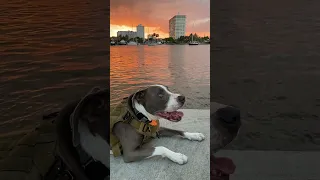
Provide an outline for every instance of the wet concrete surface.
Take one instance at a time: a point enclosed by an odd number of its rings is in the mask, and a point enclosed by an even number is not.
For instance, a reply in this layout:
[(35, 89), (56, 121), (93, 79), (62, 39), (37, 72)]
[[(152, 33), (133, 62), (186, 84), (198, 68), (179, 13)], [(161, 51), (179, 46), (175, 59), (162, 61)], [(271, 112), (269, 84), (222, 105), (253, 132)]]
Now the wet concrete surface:
[(182, 165), (175, 163), (166, 158), (156, 157), (136, 162), (128, 163), (124, 163), (122, 156), (114, 158), (111, 154), (110, 165), (111, 168), (110, 173), (110, 178), (113, 179), (134, 180), (138, 179), (143, 180), (151, 179), (162, 180), (170, 180), (175, 179), (179, 180), (188, 179), (192, 180), (201, 179), (209, 179), (210, 177), (210, 134), (210, 110), (200, 109), (183, 109), (184, 115), (183, 119), (179, 122), (175, 123), (164, 120), (160, 120), (160, 124), (165, 127), (182, 130), (190, 132), (196, 132), (203, 133), (206, 137), (202, 142), (195, 141), (191, 141), (177, 137), (155, 139), (155, 140), (151, 142), (154, 146), (163, 146), (175, 152), (182, 153), (188, 157), (188, 161), (186, 164)]

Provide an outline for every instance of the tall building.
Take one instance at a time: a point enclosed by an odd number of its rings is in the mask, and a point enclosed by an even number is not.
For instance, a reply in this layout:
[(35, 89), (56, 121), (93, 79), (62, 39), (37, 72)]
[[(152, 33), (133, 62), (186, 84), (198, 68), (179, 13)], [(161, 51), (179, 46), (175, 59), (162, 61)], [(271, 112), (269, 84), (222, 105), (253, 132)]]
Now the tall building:
[(138, 37), (137, 36), (137, 32), (131, 31), (119, 31), (117, 32), (117, 36), (118, 38), (121, 34), (121, 36), (125, 36), (128, 35), (129, 39), (132, 38)]
[(144, 29), (144, 25), (143, 27), (140, 23), (136, 28), (137, 32), (137, 37), (143, 38), (144, 39), (145, 38)]
[(186, 16), (184, 15), (176, 15), (170, 19), (169, 22), (169, 36), (175, 38), (173, 39), (177, 39), (181, 36), (185, 36), (186, 22)]

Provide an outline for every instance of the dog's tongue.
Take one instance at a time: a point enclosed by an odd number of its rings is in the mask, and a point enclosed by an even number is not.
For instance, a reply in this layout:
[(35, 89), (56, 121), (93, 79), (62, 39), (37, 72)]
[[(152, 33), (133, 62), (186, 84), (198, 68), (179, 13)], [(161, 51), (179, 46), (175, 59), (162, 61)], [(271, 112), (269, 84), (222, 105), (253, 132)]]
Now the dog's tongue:
[(235, 165), (231, 159), (223, 157), (216, 157), (218, 158), (214, 158), (213, 170), (214, 168), (216, 171), (220, 171), (225, 174), (233, 174), (235, 170)]
[(183, 116), (183, 112), (178, 111), (175, 111), (171, 112), (158, 112), (157, 115), (168, 120), (173, 121), (179, 121), (181, 120)]

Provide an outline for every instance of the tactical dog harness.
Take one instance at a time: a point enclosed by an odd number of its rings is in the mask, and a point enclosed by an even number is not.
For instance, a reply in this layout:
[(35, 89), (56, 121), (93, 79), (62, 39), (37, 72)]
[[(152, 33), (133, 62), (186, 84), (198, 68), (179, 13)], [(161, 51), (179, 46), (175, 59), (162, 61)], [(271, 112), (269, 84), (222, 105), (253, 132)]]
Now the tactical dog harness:
[(120, 122), (129, 124), (136, 129), (137, 132), (143, 136), (140, 146), (145, 143), (149, 142), (152, 138), (158, 137), (159, 124), (159, 120), (156, 120), (156, 122), (150, 123), (150, 121), (141, 113), (132, 108), (132, 99), (133, 95), (129, 96), (131, 97), (124, 98), (120, 104), (116, 106), (114, 110), (110, 113), (110, 143), (112, 150), (114, 156), (116, 157), (121, 155), (122, 153), (122, 146), (119, 139), (114, 135), (113, 131), (114, 125)]

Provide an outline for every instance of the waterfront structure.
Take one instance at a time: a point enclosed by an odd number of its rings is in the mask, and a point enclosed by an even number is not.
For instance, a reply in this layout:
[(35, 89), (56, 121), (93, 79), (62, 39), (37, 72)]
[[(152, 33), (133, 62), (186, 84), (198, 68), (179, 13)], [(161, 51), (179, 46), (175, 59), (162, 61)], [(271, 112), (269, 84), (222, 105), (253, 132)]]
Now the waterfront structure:
[(144, 26), (143, 27), (140, 23), (136, 28), (137, 32), (137, 34), (136, 32), (137, 37), (144, 39), (145, 39)]
[(127, 35), (129, 39), (137, 37), (137, 32), (133, 31), (118, 31), (117, 33), (117, 37), (122, 36), (126, 36)]
[(154, 34), (149, 34), (147, 35), (147, 39), (157, 39), (159, 36), (159, 34), (153, 33)]
[(186, 24), (186, 15), (178, 15), (180, 14), (176, 15), (169, 20), (169, 36), (175, 39), (177, 39), (182, 36), (185, 36)]

